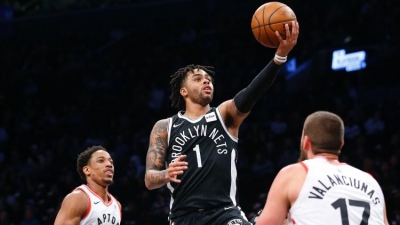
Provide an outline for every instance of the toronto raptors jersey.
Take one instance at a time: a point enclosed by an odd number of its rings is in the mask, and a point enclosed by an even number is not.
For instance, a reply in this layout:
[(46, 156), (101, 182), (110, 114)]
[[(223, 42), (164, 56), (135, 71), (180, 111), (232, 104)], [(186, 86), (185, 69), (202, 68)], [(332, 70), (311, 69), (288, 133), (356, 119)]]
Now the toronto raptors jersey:
[(381, 189), (378, 183), (371, 175), (344, 163), (337, 165), (330, 164), (325, 158), (319, 157), (313, 159), (302, 161), (303, 164), (308, 171), (304, 184), (297, 199), (289, 211), (289, 224), (295, 225), (304, 225), (308, 224), (319, 225), (384, 225), (384, 197)]
[(88, 195), (89, 199), (88, 205), (88, 209), (84, 216), (83, 216), (81, 220), (80, 225), (93, 225), (97, 224), (108, 225), (121, 225), (121, 210), (119, 205), (114, 197), (110, 193), (109, 196), (110, 201), (106, 203), (92, 190), (86, 185), (81, 185), (75, 189), (79, 189), (83, 191)]
[(170, 182), (167, 185), (171, 193), (171, 213), (170, 218), (180, 216), (190, 211), (202, 209), (211, 209), (224, 206), (232, 205), (236, 205), (236, 186), (237, 172), (236, 168), (237, 156), (237, 138), (233, 136), (228, 132), (218, 108), (211, 108), (209, 112), (202, 116), (194, 120), (184, 116), (182, 111), (169, 118), (168, 145), (166, 160), (167, 165), (172, 162), (181, 155), (187, 155), (188, 169), (177, 179), (181, 179), (181, 183)]

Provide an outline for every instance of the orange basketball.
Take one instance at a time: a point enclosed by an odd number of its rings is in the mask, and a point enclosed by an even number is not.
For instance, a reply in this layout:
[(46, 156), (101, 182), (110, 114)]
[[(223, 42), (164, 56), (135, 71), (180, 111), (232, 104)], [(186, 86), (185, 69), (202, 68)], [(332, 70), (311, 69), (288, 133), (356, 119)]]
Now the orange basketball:
[(251, 28), (254, 36), (259, 43), (266, 47), (271, 48), (277, 48), (279, 45), (279, 41), (275, 34), (275, 31), (278, 31), (282, 38), (285, 39), (286, 33), (285, 28), (285, 24), (288, 24), (290, 30), (292, 25), (291, 22), (297, 20), (296, 16), (293, 10), (285, 4), (280, 2), (269, 2), (260, 6), (255, 12), (252, 18), (251, 24)]

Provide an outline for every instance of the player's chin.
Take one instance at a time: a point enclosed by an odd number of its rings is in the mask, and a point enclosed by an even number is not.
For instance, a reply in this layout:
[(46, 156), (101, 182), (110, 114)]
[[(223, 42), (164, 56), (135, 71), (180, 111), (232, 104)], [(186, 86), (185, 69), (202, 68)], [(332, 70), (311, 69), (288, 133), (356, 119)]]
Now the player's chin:
[(108, 185), (110, 185), (114, 183), (113, 178), (104, 178), (103, 181), (105, 183)]
[(210, 95), (204, 95), (202, 96), (202, 100), (204, 103), (205, 104), (209, 104), (211, 102), (213, 98), (213, 94), (208, 94)]

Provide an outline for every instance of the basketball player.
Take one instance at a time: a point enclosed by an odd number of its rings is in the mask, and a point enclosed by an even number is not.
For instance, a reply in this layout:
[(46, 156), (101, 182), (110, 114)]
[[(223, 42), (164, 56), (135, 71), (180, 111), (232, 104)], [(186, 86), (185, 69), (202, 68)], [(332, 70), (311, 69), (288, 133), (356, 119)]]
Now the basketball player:
[(301, 151), (299, 162), (285, 167), (277, 175), (270, 188), (265, 206), (255, 225), (281, 225), (287, 216), (289, 225), (300, 224), (327, 225), (354, 225), (358, 224), (365, 225), (371, 224), (376, 225), (388, 225), (386, 214), (385, 202), (382, 190), (377, 181), (369, 174), (347, 164), (338, 161), (338, 157), (344, 144), (344, 125), (342, 119), (335, 114), (325, 111), (318, 111), (311, 114), (306, 118), (303, 128), (300, 147)]
[(232, 99), (225, 101), (217, 107), (210, 107), (214, 92), (212, 67), (196, 65), (190, 65), (180, 69), (171, 76), (172, 99), (172, 105), (181, 110), (174, 116), (156, 122), (150, 135), (149, 147), (147, 155), (145, 181), (146, 187), (151, 190), (167, 185), (171, 193), (170, 212), (169, 219), (171, 224), (183, 225), (190, 224), (200, 225), (205, 224), (250, 224), (237, 204), (236, 194), (237, 184), (236, 186), (237, 173), (236, 169), (238, 133), (239, 127), (261, 95), (271, 86), (276, 76), (281, 64), (285, 62), (288, 54), (296, 44), (299, 32), (298, 22), (293, 22), (291, 31), (286, 23), (286, 37), (284, 41), (277, 32), (280, 44), (276, 51), (276, 56), (254, 79), (247, 87), (242, 90)]
[(87, 225), (91, 224), (114, 225), (121, 225), (121, 205), (108, 191), (108, 186), (113, 183), (114, 167), (113, 160), (105, 148), (101, 146), (92, 146), (79, 154), (77, 161), (77, 170), (80, 176), (86, 183), (78, 187), (66, 196), (63, 201), (60, 209), (55, 220), (55, 225)]

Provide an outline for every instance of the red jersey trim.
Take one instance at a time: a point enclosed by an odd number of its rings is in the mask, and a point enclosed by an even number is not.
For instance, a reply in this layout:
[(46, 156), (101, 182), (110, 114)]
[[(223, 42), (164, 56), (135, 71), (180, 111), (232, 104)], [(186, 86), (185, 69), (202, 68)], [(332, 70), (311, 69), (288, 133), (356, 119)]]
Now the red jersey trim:
[(102, 198), (89, 187), (90, 186), (84, 185), (85, 186), (86, 186), (89, 191), (94, 195), (100, 199), (106, 206), (110, 206), (113, 202), (113, 198), (108, 192), (107, 194), (109, 198), (109, 202), (105, 203)]
[(302, 161), (300, 163), (303, 167), (308, 174), (308, 168), (306, 164)]

